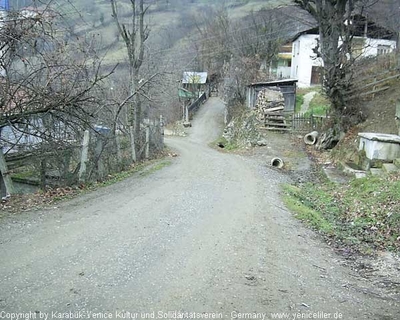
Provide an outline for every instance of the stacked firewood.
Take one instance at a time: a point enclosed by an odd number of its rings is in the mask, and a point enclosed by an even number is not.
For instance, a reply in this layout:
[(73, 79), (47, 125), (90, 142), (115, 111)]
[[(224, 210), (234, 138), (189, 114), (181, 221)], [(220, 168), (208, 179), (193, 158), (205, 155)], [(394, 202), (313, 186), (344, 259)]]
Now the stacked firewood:
[(267, 115), (271, 113), (275, 113), (279, 114), (283, 112), (285, 104), (283, 94), (279, 91), (268, 89), (264, 89), (258, 93), (256, 107), (255, 105), (255, 110), (258, 120), (263, 121), (265, 120)]

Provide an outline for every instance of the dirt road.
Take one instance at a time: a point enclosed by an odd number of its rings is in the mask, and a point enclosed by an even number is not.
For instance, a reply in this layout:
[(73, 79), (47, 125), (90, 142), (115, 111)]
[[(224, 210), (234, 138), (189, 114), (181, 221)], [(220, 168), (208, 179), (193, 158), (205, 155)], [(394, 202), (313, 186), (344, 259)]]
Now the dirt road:
[(203, 106), (193, 124), (191, 135), (186, 138), (169, 138), (166, 142), (180, 154), (170, 166), (149, 176), (135, 177), (67, 202), (55, 208), (13, 216), (2, 220), (0, 227), (0, 319), (17, 312), (33, 312), (37, 317), (47, 315), (55, 319), (59, 313), (74, 312), (75, 318), (94, 318), (93, 312), (116, 318), (143, 318), (148, 311), (150, 317), (169, 319), (181, 315), (167, 311), (203, 313), (183, 316), (190, 318), (214, 314), (221, 319), (237, 319), (241, 316), (253, 319), (273, 319), (273, 313), (287, 312), (288, 319), (295, 319), (293, 313), (301, 312), (305, 316), (315, 313), (321, 319), (333, 318), (350, 319), (398, 319), (398, 297), (382, 297), (378, 288), (373, 288), (350, 269), (342, 265), (342, 261), (310, 231), (303, 227), (284, 207), (279, 197), (279, 184), (287, 179), (283, 174), (268, 168), (260, 162), (243, 156), (221, 153), (206, 146), (219, 135), (222, 126), (223, 104), (216, 98), (212, 98)]

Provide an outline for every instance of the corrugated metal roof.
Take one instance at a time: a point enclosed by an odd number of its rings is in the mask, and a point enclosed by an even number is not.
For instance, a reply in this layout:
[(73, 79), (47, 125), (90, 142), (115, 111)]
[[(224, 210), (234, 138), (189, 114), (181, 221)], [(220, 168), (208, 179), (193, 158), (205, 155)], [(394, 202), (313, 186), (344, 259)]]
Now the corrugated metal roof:
[(283, 79), (281, 80), (270, 81), (264, 82), (259, 82), (253, 83), (247, 86), (248, 87), (266, 86), (270, 86), (282, 84), (294, 84), (299, 81), (296, 79)]
[(207, 81), (207, 76), (208, 78), (207, 72), (184, 72), (183, 74), (183, 78), (182, 83), (185, 84), (205, 84)]

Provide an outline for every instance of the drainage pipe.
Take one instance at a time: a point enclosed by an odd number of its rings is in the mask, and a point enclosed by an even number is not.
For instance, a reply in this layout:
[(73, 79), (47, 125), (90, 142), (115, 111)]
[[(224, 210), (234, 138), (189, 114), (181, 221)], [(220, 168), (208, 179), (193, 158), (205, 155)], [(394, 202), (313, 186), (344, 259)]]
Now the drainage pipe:
[(284, 161), (280, 158), (276, 157), (271, 160), (271, 165), (272, 167), (281, 168), (284, 166)]
[(319, 133), (316, 131), (312, 131), (314, 132), (309, 133), (304, 136), (304, 140), (305, 144), (310, 145), (315, 145), (317, 141)]

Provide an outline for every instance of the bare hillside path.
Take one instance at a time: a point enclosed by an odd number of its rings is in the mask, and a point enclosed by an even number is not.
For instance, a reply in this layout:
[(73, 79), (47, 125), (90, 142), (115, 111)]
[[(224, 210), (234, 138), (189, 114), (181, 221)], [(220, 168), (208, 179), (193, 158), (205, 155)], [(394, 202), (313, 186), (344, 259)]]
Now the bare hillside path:
[(310, 103), (314, 97), (317, 93), (316, 91), (312, 91), (304, 95), (304, 101), (301, 107), (301, 109), (299, 113), (303, 114), (304, 113), (308, 111), (310, 104)]
[[(279, 172), (271, 170), (251, 159), (235, 155), (221, 153), (206, 146), (217, 137), (222, 129), (223, 103), (216, 98), (211, 98), (201, 109), (195, 120), (190, 137), (167, 139), (167, 144), (178, 151), (179, 155), (171, 166), (149, 176), (132, 178), (64, 203), (56, 208), (14, 216), (0, 221), (0, 318), (7, 313), (26, 312), (43, 312), (53, 319), (51, 312), (82, 312), (78, 318), (93, 318), (89, 312), (110, 312), (114, 319), (130, 311), (130, 318), (141, 312), (154, 312), (157, 320), (158, 313), (171, 311), (220, 313), (224, 319), (237, 319), (238, 312), (259, 312), (259, 318), (271, 319), (274, 312), (289, 312), (291, 320), (294, 312), (329, 314), (341, 313), (344, 319), (398, 319), (398, 297), (382, 297), (379, 290), (342, 265), (341, 260), (310, 231), (297, 222), (284, 207), (279, 198), (279, 184), (288, 179)], [(175, 317), (170, 314), (163, 316), (163, 320)]]

